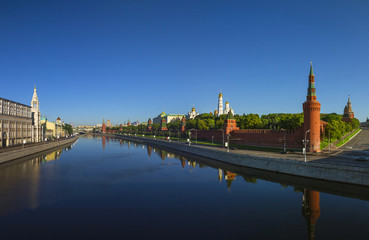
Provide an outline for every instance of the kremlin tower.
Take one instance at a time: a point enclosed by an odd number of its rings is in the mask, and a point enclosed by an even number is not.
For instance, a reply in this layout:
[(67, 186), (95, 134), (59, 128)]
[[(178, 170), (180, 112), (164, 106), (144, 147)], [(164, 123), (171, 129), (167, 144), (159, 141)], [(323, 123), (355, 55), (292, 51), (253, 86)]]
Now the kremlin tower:
[(223, 95), (220, 91), (218, 101), (218, 110), (217, 112), (218, 116), (222, 115), (223, 113)]
[(345, 106), (344, 111), (343, 117), (342, 121), (348, 122), (352, 122), (351, 121), (354, 117), (354, 113), (352, 109), (350, 98), (350, 97), (349, 95), (347, 105)]
[[(306, 152), (320, 152), (320, 112), (321, 104), (317, 101), (315, 85), (312, 62), (310, 68), (309, 80), (308, 91), (306, 100), (303, 104), (304, 120), (304, 133), (303, 137), (305, 137), (305, 133), (307, 132), (307, 135), (306, 139), (308, 140)], [(306, 131), (310, 130), (309, 132)]]
[(103, 119), (102, 129), (102, 133), (106, 133), (106, 130), (105, 119)]

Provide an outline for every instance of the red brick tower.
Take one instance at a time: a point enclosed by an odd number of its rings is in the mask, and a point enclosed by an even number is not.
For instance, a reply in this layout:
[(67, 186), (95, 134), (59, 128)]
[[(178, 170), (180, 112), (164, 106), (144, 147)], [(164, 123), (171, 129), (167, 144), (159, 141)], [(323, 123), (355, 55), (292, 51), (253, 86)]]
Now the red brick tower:
[(152, 130), (152, 122), (151, 118), (149, 118), (147, 127), (147, 131), (151, 132)]
[(310, 68), (309, 81), (307, 99), (303, 104), (304, 120), (304, 139), (306, 131), (311, 130), (307, 134), (306, 140), (309, 140), (306, 151), (311, 152), (320, 152), (320, 113), (321, 105), (316, 99), (316, 93), (314, 77), (312, 63), (311, 64)]
[(103, 118), (102, 131), (104, 133), (106, 133), (106, 128), (105, 121)]
[(226, 119), (225, 118), (224, 124), (225, 134), (229, 134), (230, 132), (235, 130), (239, 130), (239, 127), (237, 127), (236, 121), (232, 113), (232, 111), (229, 111), (229, 112)]
[(161, 121), (161, 123), (160, 130), (163, 131), (167, 131), (168, 130), (166, 124), (166, 119), (163, 117)]
[(181, 132), (184, 132), (185, 131), (186, 121), (185, 117), (182, 118), (181, 128)]

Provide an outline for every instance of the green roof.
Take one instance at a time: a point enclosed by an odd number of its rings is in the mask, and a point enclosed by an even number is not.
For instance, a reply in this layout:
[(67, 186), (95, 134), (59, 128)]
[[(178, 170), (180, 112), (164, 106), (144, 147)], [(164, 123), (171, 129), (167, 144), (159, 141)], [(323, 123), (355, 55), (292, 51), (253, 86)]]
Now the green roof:
[(310, 69), (310, 74), (308, 75), (313, 76), (314, 76), (312, 64), (312, 62), (310, 62), (310, 66), (311, 64)]

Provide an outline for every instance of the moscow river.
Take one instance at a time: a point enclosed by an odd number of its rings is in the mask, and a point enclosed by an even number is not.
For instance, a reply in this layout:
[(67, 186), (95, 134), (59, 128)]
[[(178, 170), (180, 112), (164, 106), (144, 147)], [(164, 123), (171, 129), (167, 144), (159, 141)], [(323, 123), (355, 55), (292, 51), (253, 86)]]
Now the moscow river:
[(118, 237), (122, 239), (232, 239), (369, 239), (369, 201), (361, 199), (360, 194), (355, 197), (336, 195), (307, 188), (275, 176), (270, 180), (259, 172), (257, 176), (248, 173), (248, 169), (238, 168), (210, 160), (178, 155), (152, 147), (122, 140), (97, 137), (82, 137), (71, 146), (30, 159), (0, 165), (0, 230), (2, 239), (56, 239), (112, 239)]

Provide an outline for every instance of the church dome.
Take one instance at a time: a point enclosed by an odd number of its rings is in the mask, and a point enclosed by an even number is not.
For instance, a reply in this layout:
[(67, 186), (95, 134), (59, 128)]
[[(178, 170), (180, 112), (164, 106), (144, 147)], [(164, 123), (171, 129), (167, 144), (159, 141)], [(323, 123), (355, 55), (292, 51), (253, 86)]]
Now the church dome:
[(229, 102), (227, 100), (225, 104), (229, 104)]
[(59, 116), (57, 119), (57, 120), (61, 120)]
[(214, 112), (214, 115), (217, 115), (218, 113), (218, 111), (216, 109)]
[(192, 111), (193, 112), (197, 111), (196, 110), (193, 106)]
[(223, 95), (222, 93), (219, 93), (219, 98), (224, 96)]

